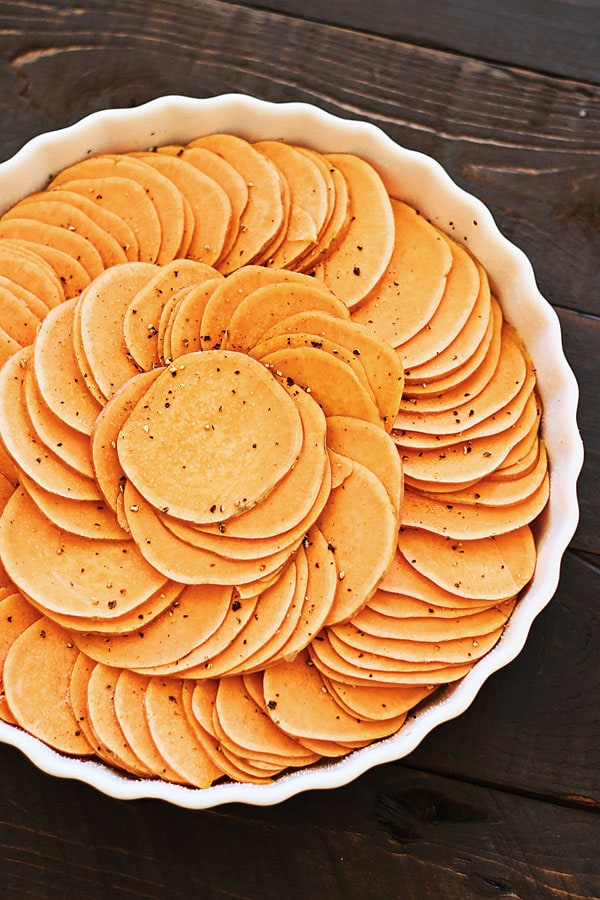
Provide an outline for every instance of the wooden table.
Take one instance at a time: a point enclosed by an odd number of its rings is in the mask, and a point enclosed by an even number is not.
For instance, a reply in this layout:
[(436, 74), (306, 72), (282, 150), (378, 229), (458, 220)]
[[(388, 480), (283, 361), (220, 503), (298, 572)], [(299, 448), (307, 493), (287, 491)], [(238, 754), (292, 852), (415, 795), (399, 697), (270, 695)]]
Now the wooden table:
[(58, 781), (37, 771), (16, 749), (0, 747), (0, 894), (6, 898), (345, 898), (579, 898), (600, 896), (600, 428), (598, 424), (600, 315), (600, 7), (598, 0), (449, 0), (327, 0), (263, 0), (260, 4), (211, 0), (80, 0), (78, 4), (0, 0), (0, 158), (10, 157), (30, 136), (68, 124), (99, 108), (136, 105), (160, 94), (177, 93), (203, 97), (235, 90), (275, 101), (306, 100), (342, 116), (376, 122), (397, 142), (435, 156), (458, 182), (488, 204), (502, 229), (532, 260), (541, 289), (560, 315), (566, 352), (581, 385), (579, 421), (588, 454), (580, 482), (581, 520), (564, 562), (558, 594), (536, 621), (520, 658), (490, 679), (466, 714), (434, 731), (409, 758), (375, 769), (342, 789), (299, 796), (273, 808), (226, 806), (205, 812), (188, 811), (152, 801), (116, 802), (79, 783)]

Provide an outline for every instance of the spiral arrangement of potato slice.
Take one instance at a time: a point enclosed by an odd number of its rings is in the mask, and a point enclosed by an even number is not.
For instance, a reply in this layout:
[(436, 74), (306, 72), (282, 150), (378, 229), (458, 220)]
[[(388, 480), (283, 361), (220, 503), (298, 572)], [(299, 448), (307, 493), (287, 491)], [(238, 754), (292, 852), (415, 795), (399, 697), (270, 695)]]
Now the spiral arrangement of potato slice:
[(548, 500), (548, 476), (533, 365), (515, 330), (505, 321), (482, 266), (464, 248), (388, 192), (374, 166), (351, 154), (326, 154), (276, 141), (249, 142), (237, 136), (214, 133), (182, 146), (86, 158), (57, 174), (45, 190), (21, 200), (0, 218), (0, 575), (0, 716), (68, 755), (94, 756), (129, 774), (203, 787), (223, 779), (264, 783), (286, 770), (343, 754), (399, 731), (408, 713), (440, 686), (459, 680), (494, 646), (536, 565), (531, 524)]

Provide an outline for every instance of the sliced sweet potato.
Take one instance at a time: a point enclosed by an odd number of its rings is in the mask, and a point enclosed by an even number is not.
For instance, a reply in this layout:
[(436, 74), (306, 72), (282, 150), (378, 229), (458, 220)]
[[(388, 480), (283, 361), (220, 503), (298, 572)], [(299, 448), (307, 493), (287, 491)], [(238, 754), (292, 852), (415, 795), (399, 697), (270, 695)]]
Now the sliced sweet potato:
[(122, 540), (128, 537), (119, 524), (114, 514), (108, 506), (96, 500), (83, 500), (66, 498), (52, 493), (21, 472), (20, 482), (41, 512), (55, 525), (59, 528), (88, 538), (110, 540), (118, 539)]
[(158, 341), (158, 329), (162, 310), (170, 297), (184, 287), (200, 284), (221, 277), (217, 271), (211, 267), (193, 260), (176, 260), (156, 271), (154, 278), (147, 282), (131, 300), (123, 318), (123, 332), (125, 343), (134, 360), (141, 369), (148, 370), (159, 364)]
[(137, 607), (151, 596), (167, 579), (147, 564), (132, 541), (102, 541), (102, 550), (97, 555), (91, 547), (89, 539), (62, 530), (53, 524), (41, 513), (25, 491), (17, 490), (9, 502), (0, 520), (0, 529), (3, 551), (3, 562), (13, 581), (25, 594), (50, 612), (92, 618), (100, 613), (107, 617), (117, 617)]
[(72, 428), (85, 435), (90, 435), (93, 424), (102, 408), (99, 402), (84, 388), (83, 377), (75, 356), (72, 339), (74, 314), (75, 305), (77, 301), (73, 299), (52, 310), (44, 320), (36, 338), (33, 350), (32, 363), (37, 387), (42, 398), (52, 412)]
[(69, 466), (40, 441), (34, 430), (27, 412), (24, 386), (26, 371), (31, 355), (31, 348), (26, 348), (9, 359), (0, 371), (0, 429), (4, 446), (15, 465), (41, 486), (53, 493), (81, 500), (99, 500), (99, 493), (93, 480)]
[(21, 298), (0, 284), (0, 320), (2, 324), (2, 331), (5, 336), (7, 348), (17, 345), (23, 347), (32, 343), (40, 323), (40, 317), (33, 313)]
[(156, 262), (164, 264), (175, 258), (182, 242), (184, 221), (183, 201), (179, 190), (170, 179), (143, 161), (124, 155), (115, 154), (87, 158), (66, 168), (53, 179), (48, 188), (49, 190), (61, 186), (71, 186), (74, 180), (88, 179), (98, 181), (102, 189), (107, 179), (117, 177), (141, 186), (155, 209), (160, 223), (160, 242)]
[(431, 696), (433, 692), (433, 688), (418, 686), (402, 686), (376, 687), (371, 685), (361, 686), (354, 686), (323, 677), (323, 681), (329, 692), (348, 714), (370, 719), (383, 719), (392, 718), (410, 710), (423, 700)]
[(388, 265), (381, 278), (352, 314), (353, 320), (366, 326), (395, 347), (403, 344), (422, 330), (431, 319), (440, 304), (446, 285), (446, 280), (452, 266), (452, 256), (449, 244), (437, 229), (415, 210), (400, 200), (392, 199), (391, 203), (394, 220), (395, 236), (394, 249)]
[(297, 147), (299, 151), (309, 154), (320, 167), (324, 166), (331, 180), (333, 191), (331, 198), (332, 207), (325, 226), (318, 238), (314, 247), (309, 249), (301, 258), (298, 265), (300, 271), (311, 273), (316, 265), (323, 261), (338, 245), (346, 235), (352, 219), (352, 211), (346, 179), (340, 170), (333, 165), (326, 157), (302, 147)]
[(141, 184), (127, 177), (112, 176), (100, 178), (83, 177), (68, 181), (54, 188), (50, 193), (66, 190), (71, 194), (78, 194), (121, 219), (134, 235), (138, 249), (137, 258), (143, 262), (156, 263), (160, 257), (162, 230), (161, 223), (156, 208)]
[(24, 245), (3, 239), (0, 243), (0, 274), (17, 285), (35, 294), (49, 309), (57, 306), (63, 302), (65, 298), (63, 287), (53, 268), (38, 255)]
[(45, 617), (32, 623), (13, 643), (6, 657), (3, 671), (5, 696), (10, 710), (20, 726), (36, 737), (63, 753), (82, 755), (88, 755), (92, 748), (79, 726), (69, 702), (69, 685), (71, 672), (78, 653), (64, 630)]
[(290, 469), (298, 458), (302, 441), (301, 421), (295, 404), (285, 391), (259, 363), (243, 355), (224, 351), (213, 351), (185, 355), (179, 358), (176, 366), (163, 372), (134, 409), (121, 431), (118, 443), (119, 458), (125, 472), (140, 492), (158, 509), (178, 518), (197, 523), (223, 522), (251, 507), (268, 494)]
[(91, 280), (98, 276), (106, 267), (99, 251), (87, 238), (76, 231), (70, 229), (29, 218), (14, 217), (8, 218), (3, 217), (0, 221), (0, 240), (5, 238), (23, 240), (34, 245), (38, 253), (38, 245), (42, 247), (49, 246), (60, 250), (80, 263)]
[(188, 289), (182, 297), (175, 311), (170, 324), (170, 358), (174, 360), (189, 352), (194, 352), (203, 349), (201, 338), (201, 322), (207, 303), (221, 282), (222, 278), (212, 278), (202, 284)]
[(242, 266), (253, 263), (278, 233), (283, 223), (284, 211), (283, 207), (281, 179), (278, 171), (274, 164), (240, 137), (224, 134), (211, 134), (190, 142), (188, 148), (204, 148), (212, 151), (234, 166), (244, 179), (248, 188), (248, 201), (241, 215), (239, 230), (236, 239), (228, 253), (219, 263), (218, 268), (224, 274), (229, 274)]
[(328, 154), (327, 158), (344, 176), (348, 184), (352, 215), (347, 231), (336, 247), (323, 260), (314, 266), (314, 274), (317, 280), (321, 280), (352, 309), (359, 305), (379, 281), (386, 270), (393, 252), (395, 231), (394, 218), (391, 203), (380, 176), (369, 163), (351, 154)]
[(190, 240), (184, 252), (180, 249), (178, 256), (184, 256), (213, 266), (222, 254), (230, 227), (232, 212), (231, 203), (227, 194), (215, 180), (181, 157), (150, 153), (142, 157), (143, 161), (154, 168), (175, 184), (183, 196), (190, 204), (193, 217), (193, 228)]
[(50, 267), (61, 285), (64, 299), (69, 299), (79, 294), (91, 281), (90, 275), (76, 257), (55, 246), (42, 244), (16, 237), (5, 237), (1, 241), (11, 249), (19, 249), (28, 251), (33, 255), (38, 257)]
[(398, 522), (394, 507), (383, 484), (371, 471), (359, 463), (355, 463), (352, 474), (340, 487), (332, 491), (330, 499), (317, 524), (328, 543), (333, 549), (338, 576), (338, 583), (334, 602), (326, 623), (345, 621), (360, 609), (373, 593), (392, 560), (396, 545)]
[(15, 725), (17, 721), (9, 708), (4, 691), (3, 676), (4, 663), (9, 650), (17, 638), (21, 634), (33, 623), (42, 616), (19, 592), (8, 592), (0, 600), (0, 719)]

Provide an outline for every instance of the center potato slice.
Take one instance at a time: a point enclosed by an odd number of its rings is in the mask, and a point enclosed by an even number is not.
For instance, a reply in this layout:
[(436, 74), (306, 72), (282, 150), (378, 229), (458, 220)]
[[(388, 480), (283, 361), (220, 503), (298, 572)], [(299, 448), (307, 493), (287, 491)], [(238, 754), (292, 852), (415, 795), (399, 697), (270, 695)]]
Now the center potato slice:
[(224, 351), (208, 351), (185, 355), (163, 372), (137, 405), (123, 427), (118, 440), (119, 458), (126, 474), (139, 491), (156, 509), (195, 523), (223, 522), (253, 506), (270, 493), (296, 462), (302, 446), (303, 432), (300, 416), (292, 399), (261, 364), (241, 354)]

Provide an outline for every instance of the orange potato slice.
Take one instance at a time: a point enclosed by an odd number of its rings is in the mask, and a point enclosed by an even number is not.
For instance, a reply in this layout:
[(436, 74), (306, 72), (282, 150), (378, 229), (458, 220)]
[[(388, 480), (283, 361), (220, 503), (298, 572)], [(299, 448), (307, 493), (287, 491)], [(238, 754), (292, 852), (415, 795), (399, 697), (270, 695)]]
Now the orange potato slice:
[(351, 417), (335, 416), (327, 419), (327, 446), (334, 451), (362, 464), (372, 471), (386, 488), (395, 510), (399, 515), (403, 491), (403, 481), (402, 468), (399, 455), (393, 442), (383, 430), (369, 422)]
[(161, 223), (155, 206), (142, 185), (129, 178), (116, 176), (108, 176), (100, 178), (83, 177), (67, 181), (53, 188), (49, 193), (67, 191), (71, 194), (78, 194), (121, 219), (134, 236), (137, 244), (137, 260), (144, 262), (155, 263), (159, 261), (162, 235)]
[(37, 254), (28, 249), (25, 245), (2, 239), (0, 243), (0, 274), (19, 287), (26, 289), (42, 300), (48, 309), (56, 307), (64, 301), (65, 297), (63, 287), (52, 267)]
[(333, 165), (326, 157), (303, 147), (296, 147), (299, 151), (308, 155), (316, 162), (319, 167), (327, 172), (326, 179), (331, 178), (332, 194), (330, 200), (332, 207), (325, 227), (319, 236), (314, 247), (308, 250), (301, 258), (298, 263), (298, 270), (309, 273), (335, 249), (347, 233), (352, 217), (352, 211), (346, 179), (340, 170)]
[(102, 274), (82, 295), (78, 303), (79, 325), (83, 352), (90, 365), (92, 378), (98, 386), (104, 398), (109, 399), (130, 378), (137, 374), (139, 370), (129, 353), (123, 335), (123, 323), (130, 301), (156, 276), (156, 267), (150, 264), (131, 262), (114, 267)]
[(248, 188), (248, 201), (241, 214), (239, 230), (235, 241), (226, 256), (221, 259), (217, 268), (224, 274), (229, 274), (244, 265), (251, 264), (271, 242), (278, 233), (283, 223), (284, 211), (283, 207), (281, 178), (275, 165), (262, 154), (253, 148), (251, 144), (239, 137), (225, 134), (211, 134), (188, 143), (188, 148), (200, 148), (210, 150), (230, 163), (242, 176)]
[(202, 548), (194, 547), (178, 538), (164, 526), (153, 507), (127, 481), (124, 493), (124, 510), (131, 533), (142, 554), (148, 563), (167, 578), (186, 584), (249, 584), (278, 570), (290, 557), (292, 551), (289, 547), (266, 557), (261, 557), (257, 560), (231, 560)]
[(182, 242), (184, 223), (184, 207), (181, 193), (171, 180), (145, 162), (126, 155), (113, 154), (86, 158), (66, 168), (53, 179), (48, 188), (50, 190), (61, 185), (71, 187), (73, 182), (82, 179), (96, 180), (103, 191), (107, 179), (120, 178), (141, 186), (156, 211), (160, 225), (160, 241), (156, 262), (162, 265), (172, 260), (176, 255)]
[(379, 174), (369, 163), (351, 154), (328, 154), (327, 158), (344, 176), (347, 182), (353, 216), (346, 232), (335, 248), (321, 261), (314, 266), (314, 277), (323, 282), (353, 310), (369, 293), (382, 277), (391, 259), (395, 237), (394, 217), (390, 200)]
[(449, 244), (437, 229), (415, 210), (401, 201), (391, 198), (391, 204), (394, 221), (395, 239), (393, 251), (387, 267), (381, 278), (351, 315), (353, 320), (367, 327), (395, 347), (404, 344), (422, 330), (432, 318), (443, 297), (447, 278), (452, 266), (452, 255)]
[(457, 618), (464, 616), (473, 615), (496, 604), (495, 601), (481, 601), (473, 605), (456, 606), (451, 607), (438, 605), (432, 602), (426, 602), (411, 596), (401, 594), (378, 588), (366, 605), (351, 621), (359, 627), (363, 616), (378, 612), (384, 619), (419, 618)]
[(232, 589), (228, 587), (217, 587), (209, 585), (186, 586), (167, 609), (150, 622), (145, 622), (135, 631), (119, 634), (72, 633), (72, 637), (79, 649), (91, 658), (106, 665), (130, 669), (147, 668), (172, 663), (185, 656), (215, 633), (224, 619), (230, 604)]
[(94, 422), (102, 408), (96, 399), (83, 386), (83, 376), (78, 366), (72, 343), (73, 319), (76, 300), (71, 300), (52, 310), (44, 320), (37, 335), (33, 350), (32, 363), (36, 384), (42, 399), (54, 414), (75, 430), (89, 436)]
[(0, 320), (2, 324), (2, 332), (9, 350), (14, 347), (13, 352), (20, 346), (26, 346), (32, 343), (40, 323), (40, 317), (33, 313), (21, 298), (17, 296), (11, 291), (0, 285)]
[(120, 727), (128, 743), (135, 755), (149, 771), (164, 780), (180, 784), (185, 780), (173, 770), (159, 753), (150, 731), (145, 713), (145, 693), (150, 678), (124, 669), (118, 675), (114, 689), (114, 709)]
[(9, 592), (3, 595), (0, 602), (0, 719), (13, 724), (17, 722), (8, 705), (4, 691), (3, 676), (4, 663), (9, 650), (19, 635), (23, 633), (32, 624), (39, 619), (41, 614), (19, 593), (11, 593), (8, 588)]
[(181, 297), (170, 323), (170, 359), (175, 360), (181, 355), (202, 350), (201, 331), (201, 322), (207, 303), (221, 282), (222, 278), (213, 278), (201, 284), (188, 289)]
[(25, 348), (6, 362), (0, 371), (0, 430), (5, 448), (16, 466), (42, 487), (51, 492), (62, 496), (84, 500), (99, 500), (99, 494), (93, 480), (69, 466), (40, 441), (34, 430), (27, 412), (24, 384), (27, 366), (31, 357), (31, 348)]
[(328, 211), (328, 187), (321, 170), (309, 155), (303, 154), (292, 146), (280, 141), (261, 141), (254, 144), (255, 148), (267, 156), (277, 167), (289, 184), (291, 196), (291, 216), (283, 241), (269, 258), (268, 264), (276, 268), (285, 268), (293, 266), (300, 257), (315, 244), (327, 219)]
[(36, 221), (44, 226), (44, 239), (47, 239), (45, 228), (50, 227), (57, 227), (84, 238), (98, 251), (104, 268), (126, 262), (128, 257), (123, 247), (112, 234), (98, 224), (81, 208), (65, 200), (63, 197), (56, 199), (56, 195), (45, 193), (34, 198), (30, 197), (19, 203), (3, 214), (2, 221), (11, 221), (15, 219)]
[(11, 238), (5, 237), (1, 241), (11, 249), (28, 251), (33, 255), (38, 257), (47, 264), (54, 273), (62, 288), (63, 298), (68, 300), (77, 295), (90, 283), (91, 279), (90, 275), (76, 257), (58, 247), (38, 243), (20, 238)]
[[(23, 213), (24, 217), (36, 218), (42, 221), (60, 221), (65, 228), (75, 223), (76, 229), (87, 236), (97, 248), (105, 261), (106, 267), (126, 261), (133, 261), (139, 259), (139, 246), (133, 229), (119, 216), (80, 193), (61, 188), (59, 195), (54, 191), (42, 191), (25, 197), (13, 209)], [(66, 207), (65, 211), (57, 209), (49, 213), (41, 208), (46, 205)], [(114, 247), (113, 240), (116, 244), (118, 249)], [(33, 210), (28, 208), (31, 203)]]
[(426, 496), (410, 488), (405, 491), (402, 515), (403, 524), (459, 539), (472, 539), (505, 533), (531, 522), (539, 515), (546, 505), (549, 495), (549, 475), (531, 495), (509, 506), (496, 507), (448, 502), (446, 494), (442, 494), (437, 498)]
[(398, 521), (394, 507), (383, 484), (369, 469), (356, 461), (351, 475), (340, 487), (331, 492), (330, 500), (318, 520), (318, 525), (328, 543), (332, 547), (338, 574), (338, 582), (335, 598), (327, 620), (327, 624), (347, 620), (360, 609), (373, 593), (394, 556), (398, 527)]
[(126, 345), (133, 358), (141, 369), (148, 370), (159, 364), (158, 343), (158, 329), (161, 313), (168, 299), (182, 288), (187, 287), (221, 277), (217, 271), (211, 267), (193, 260), (176, 260), (156, 271), (155, 277), (145, 284), (131, 300), (123, 318), (123, 333)]
[(489, 295), (489, 287), (487, 279), (482, 280), (478, 266), (464, 248), (444, 235), (444, 240), (448, 241), (452, 255), (452, 265), (447, 275), (443, 296), (432, 316), (424, 327), (407, 341), (397, 345), (397, 349), (404, 363), (405, 368), (412, 371), (412, 367), (428, 362), (452, 343), (463, 328), (468, 320), (482, 292)]
[(383, 737), (397, 731), (405, 721), (405, 714), (380, 722), (358, 719), (344, 713), (325, 689), (319, 670), (314, 666), (307, 665), (308, 655), (304, 651), (292, 662), (279, 663), (264, 672), (264, 693), (270, 717), (285, 733), (297, 737), (330, 741), (341, 741), (370, 740)]
[(160, 754), (166, 761), (169, 767), (188, 783), (198, 787), (207, 787), (223, 775), (223, 770), (217, 766), (199, 743), (183, 709), (182, 686), (180, 680), (154, 677), (149, 680), (144, 696), (145, 706), (148, 725), (153, 739)]
[(248, 294), (239, 304), (233, 313), (227, 328), (226, 346), (230, 349), (245, 352), (251, 350), (271, 327), (287, 317), (304, 310), (319, 310), (333, 317), (344, 318), (344, 308), (342, 302), (328, 291), (313, 282), (312, 284), (298, 284), (280, 283), (265, 285)]
[(148, 388), (159, 377), (160, 369), (138, 374), (124, 383), (102, 410), (94, 422), (91, 438), (91, 448), (95, 479), (104, 497), (112, 510), (117, 512), (117, 499), (124, 488), (125, 475), (119, 460), (117, 446), (118, 436), (123, 425), (136, 404), (143, 398)]
[(504, 534), (472, 540), (457, 540), (409, 527), (401, 527), (398, 545), (401, 552), (414, 568), (445, 589), (462, 597), (501, 600), (514, 596), (526, 585), (532, 576), (535, 566), (535, 545), (529, 524)]
[(69, 701), (69, 685), (71, 672), (78, 654), (65, 631), (50, 620), (42, 617), (34, 622), (14, 641), (5, 659), (3, 674), (5, 695), (10, 710), (21, 727), (55, 749), (67, 754), (88, 755), (92, 748), (79, 726)]
[(371, 685), (361, 686), (354, 686), (323, 677), (323, 681), (329, 692), (348, 714), (370, 719), (385, 719), (392, 718), (410, 710), (423, 700), (429, 698), (433, 692), (432, 687), (412, 686), (399, 686), (379, 687)]
[(123, 540), (128, 537), (119, 524), (112, 510), (98, 500), (82, 500), (66, 498), (46, 490), (21, 471), (20, 482), (41, 512), (55, 525), (60, 529), (92, 539)]
[(294, 334), (306, 332), (331, 340), (342, 346), (364, 365), (367, 379), (381, 414), (384, 425), (388, 431), (392, 428), (402, 397), (404, 381), (404, 375), (401, 360), (387, 342), (383, 342), (362, 326), (343, 319), (331, 320), (331, 316), (319, 311), (307, 311), (283, 319), (263, 336), (263, 340), (274, 335)]
[(154, 774), (132, 750), (119, 723), (115, 710), (114, 699), (115, 689), (120, 670), (96, 663), (90, 674), (87, 685), (87, 721), (98, 743), (104, 747), (107, 754), (118, 766), (133, 775), (146, 776)]
[(177, 254), (213, 266), (222, 254), (228, 234), (232, 212), (231, 203), (227, 194), (217, 182), (181, 157), (149, 153), (141, 157), (146, 164), (150, 165), (175, 184), (183, 196), (189, 203), (192, 211), (193, 221), (192, 236), (185, 251)]
[(76, 231), (31, 218), (9, 217), (1, 217), (0, 222), (0, 240), (5, 238), (23, 240), (30, 244), (36, 245), (34, 249), (38, 252), (38, 245), (44, 247), (48, 245), (60, 250), (80, 263), (91, 280), (98, 276), (104, 270), (105, 264), (99, 251), (87, 238)]
[(91, 451), (89, 437), (74, 429), (53, 413), (51, 409), (46, 405), (39, 392), (30, 356), (30, 361), (25, 373), (24, 394), (26, 407), (33, 429), (39, 440), (68, 465), (87, 477), (93, 477), (93, 469), (91, 459)]
[(246, 356), (225, 351), (207, 351), (181, 356), (173, 370), (163, 371), (130, 415), (120, 433), (118, 443), (119, 458), (125, 472), (143, 496), (157, 508), (179, 518), (198, 523), (221, 522), (250, 508), (270, 492), (297, 460), (302, 443), (302, 425), (296, 406), (290, 397), (260, 364)]
[(40, 322), (48, 314), (49, 308), (46, 303), (30, 290), (18, 284), (5, 276), (0, 274), (0, 285), (3, 293), (8, 292), (23, 302), (29, 311), (33, 313)]
[(7, 505), (0, 519), (0, 530), (3, 562), (13, 581), (23, 593), (49, 612), (92, 618), (100, 613), (109, 618), (119, 616), (140, 605), (165, 583), (166, 579), (146, 563), (133, 541), (103, 541), (96, 555), (89, 539), (62, 530), (53, 524), (41, 513), (25, 491), (17, 490)]

